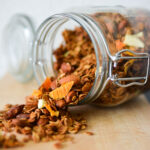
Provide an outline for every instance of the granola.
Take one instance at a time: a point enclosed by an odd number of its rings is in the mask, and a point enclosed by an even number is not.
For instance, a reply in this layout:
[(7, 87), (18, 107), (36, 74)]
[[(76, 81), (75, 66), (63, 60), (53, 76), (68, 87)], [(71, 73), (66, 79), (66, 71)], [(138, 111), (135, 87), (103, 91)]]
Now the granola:
[[(69, 134), (73, 134), (77, 133), (81, 130), (84, 130), (87, 126), (86, 120), (83, 118), (73, 116), (68, 110), (68, 105), (74, 105), (83, 100), (87, 95), (92, 87), (95, 80), (96, 62), (96, 58), (93, 45), (90, 38), (86, 32), (82, 27), (77, 27), (73, 30), (64, 30), (63, 34), (64, 42), (53, 52), (56, 59), (54, 63), (54, 68), (57, 73), (57, 77), (47, 77), (43, 83), (38, 89), (33, 91), (32, 95), (26, 97), (26, 103), (22, 105), (7, 105), (5, 109), (0, 112), (0, 128), (2, 132), (10, 133), (15, 131), (16, 133), (24, 135), (26, 137), (20, 142), (13, 133), (8, 137), (3, 134), (0, 138), (0, 147), (14, 147), (21, 146), (25, 143), (31, 140), (35, 142), (57, 140), (58, 142), (54, 146), (59, 149), (63, 146), (61, 142), (68, 140), (73, 140)], [(150, 43), (148, 39), (150, 38), (150, 20), (147, 14), (142, 13), (142, 17), (136, 17), (131, 19), (131, 20), (118, 13), (107, 13), (97, 13), (92, 16), (100, 25), (103, 30), (106, 39), (111, 53), (113, 55), (123, 49), (129, 49), (138, 52), (145, 52), (149, 53), (148, 49), (150, 49)], [(100, 96), (94, 103), (100, 105), (110, 106), (122, 103), (134, 96), (138, 93), (149, 88), (149, 78), (147, 83), (144, 87), (134, 86), (124, 88), (117, 86), (113, 81), (109, 81)], [(117, 73), (119, 77), (130, 77), (142, 75), (144, 76), (146, 68), (146, 62), (140, 59), (133, 59), (125, 60), (123, 59), (118, 61), (117, 66), (113, 65), (113, 75)], [(120, 55), (134, 57), (134, 54), (129, 52), (125, 52)], [(85, 132), (89, 135), (94, 135), (94, 132)], [(129, 81), (121, 81), (121, 84), (125, 84)], [(139, 81), (143, 83), (143, 80)]]

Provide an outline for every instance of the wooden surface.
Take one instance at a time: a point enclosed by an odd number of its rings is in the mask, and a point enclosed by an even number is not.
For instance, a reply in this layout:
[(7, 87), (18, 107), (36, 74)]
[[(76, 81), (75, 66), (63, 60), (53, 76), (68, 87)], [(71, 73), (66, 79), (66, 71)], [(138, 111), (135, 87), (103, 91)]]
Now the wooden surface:
[[(150, 105), (143, 94), (136, 98), (136, 99), (129, 102), (118, 107), (112, 108), (101, 108), (93, 106), (86, 105), (72, 108), (73, 113), (79, 112), (83, 112), (85, 117), (88, 122), (88, 131), (92, 131), (96, 135), (90, 136), (82, 132), (78, 134), (74, 135), (74, 143), (69, 142), (65, 144), (63, 150), (150, 150)], [(0, 80), (0, 108), (2, 109), (5, 104), (10, 103), (16, 104), (17, 103), (24, 103), (24, 97), (30, 94), (32, 90), (37, 88), (36, 82), (34, 81), (27, 84), (23, 84), (17, 83), (11, 76), (6, 76), (4, 79)], [(21, 148), (16, 148), (19, 150), (54, 150), (57, 149), (53, 146), (54, 142), (42, 143), (37, 144), (30, 142), (25, 146)]]

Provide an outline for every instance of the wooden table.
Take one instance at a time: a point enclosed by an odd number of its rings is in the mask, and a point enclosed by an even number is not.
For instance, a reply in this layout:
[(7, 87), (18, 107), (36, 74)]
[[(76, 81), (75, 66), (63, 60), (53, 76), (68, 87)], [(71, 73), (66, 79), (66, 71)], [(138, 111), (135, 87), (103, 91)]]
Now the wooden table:
[[(86, 105), (78, 107), (73, 108), (73, 113), (79, 112), (83, 112), (85, 115), (85, 117), (88, 121), (88, 131), (92, 131), (96, 135), (90, 136), (83, 132), (78, 134), (74, 135), (74, 143), (69, 142), (65, 144), (64, 150), (150, 150), (150, 105), (144, 95), (141, 95), (135, 99), (129, 102), (118, 107), (112, 108), (101, 108), (93, 106)], [(35, 81), (25, 84), (21, 84), (15, 81), (11, 76), (7, 75), (0, 81), (0, 104), (1, 102), (0, 108), (2, 109), (5, 104), (10, 103), (16, 104), (17, 103), (24, 103), (24, 97), (31, 94), (32, 90), (37, 88), (37, 85)], [(25, 146), (21, 148), (16, 149), (23, 150), (54, 150), (57, 149), (53, 146), (54, 142), (42, 143), (37, 144), (30, 142)]]

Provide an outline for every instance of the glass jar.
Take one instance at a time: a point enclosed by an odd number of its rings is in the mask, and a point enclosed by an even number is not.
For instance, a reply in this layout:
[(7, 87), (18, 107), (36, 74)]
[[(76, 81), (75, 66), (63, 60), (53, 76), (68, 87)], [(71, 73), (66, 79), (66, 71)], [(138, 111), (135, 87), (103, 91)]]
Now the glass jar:
[[(32, 22), (26, 16), (15, 16), (8, 26), (5, 35), (5, 44), (8, 56), (9, 56), (8, 61), (10, 65), (10, 69), (14, 76), (21, 81), (24, 81), (30, 79), (33, 71), (37, 81), (40, 85), (44, 81), (47, 76), (55, 76), (58, 74), (54, 69), (55, 58), (53, 56), (53, 51), (60, 43), (62, 39), (60, 33), (67, 28), (72, 29), (76, 26), (81, 26), (86, 31), (90, 38), (93, 45), (96, 57), (96, 65), (95, 80), (91, 89), (83, 100), (79, 101), (79, 104), (91, 103), (103, 106), (116, 106), (134, 97), (138, 94), (150, 88), (149, 68), (150, 38), (150, 11), (143, 9), (130, 9), (120, 6), (116, 6), (114, 7), (93, 7), (73, 10), (51, 16), (42, 23), (35, 34)], [(15, 67), (11, 66), (17, 57)], [(17, 66), (16, 71), (14, 68)], [(13, 34), (12, 31), (16, 31)], [(34, 43), (33, 40), (33, 35), (34, 37)]]

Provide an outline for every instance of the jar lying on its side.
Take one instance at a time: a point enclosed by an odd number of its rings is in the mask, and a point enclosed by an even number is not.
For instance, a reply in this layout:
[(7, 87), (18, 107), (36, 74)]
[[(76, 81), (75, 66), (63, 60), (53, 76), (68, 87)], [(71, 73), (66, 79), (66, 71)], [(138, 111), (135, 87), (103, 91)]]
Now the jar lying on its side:
[[(56, 84), (50, 88), (48, 92), (52, 92), (64, 84), (73, 80), (74, 82), (71, 92), (74, 92), (72, 100), (67, 104), (79, 104), (92, 103), (104, 106), (114, 106), (122, 103), (132, 98), (142, 92), (149, 89), (150, 78), (149, 77), (149, 62), (150, 44), (149, 40), (150, 36), (150, 12), (142, 9), (129, 9), (122, 7), (92, 7), (81, 10), (54, 15), (44, 21), (38, 29), (33, 46), (33, 50), (32, 61), (34, 73), (37, 80), (41, 85), (47, 76), (56, 76), (51, 78), (51, 82)], [(72, 30), (65, 30), (63, 33), (64, 40), (62, 44), (59, 36), (62, 31), (68, 27), (71, 29), (75, 26), (81, 26)], [(70, 92), (61, 98), (67, 103), (67, 98)], [(59, 96), (55, 99), (62, 97), (56, 92)], [(73, 75), (73, 77), (68, 79), (68, 77)], [(31, 56), (29, 56), (30, 60)]]

